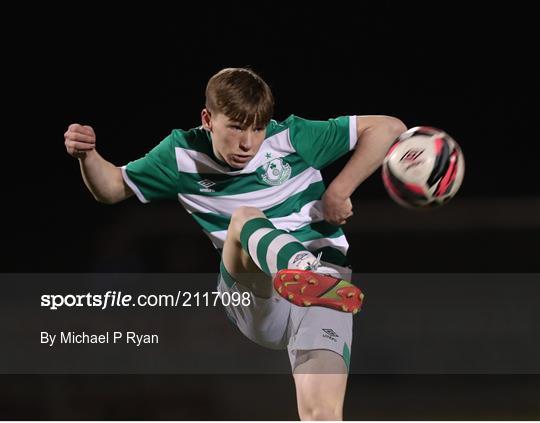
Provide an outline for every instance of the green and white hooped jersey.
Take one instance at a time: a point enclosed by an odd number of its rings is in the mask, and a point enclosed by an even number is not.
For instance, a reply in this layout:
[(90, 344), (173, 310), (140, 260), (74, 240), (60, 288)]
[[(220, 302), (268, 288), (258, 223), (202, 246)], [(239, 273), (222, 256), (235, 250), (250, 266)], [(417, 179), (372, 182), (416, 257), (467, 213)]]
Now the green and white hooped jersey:
[(237, 207), (246, 206), (256, 207), (263, 211), (276, 228), (289, 231), (312, 252), (323, 252), (323, 260), (340, 265), (345, 265), (348, 243), (341, 228), (331, 225), (323, 220), (321, 197), (325, 190), (320, 170), (354, 148), (357, 140), (355, 116), (340, 117), (326, 121), (307, 120), (292, 115), (282, 122), (270, 121), (266, 131), (266, 137), (258, 152), (244, 169), (236, 170), (216, 158), (212, 149), (210, 134), (200, 127), (186, 131), (175, 130), (145, 156), (124, 166), (121, 171), (125, 180), (142, 203), (163, 199), (174, 199), (179, 201), (208, 235), (217, 249), (222, 249), (231, 215)]

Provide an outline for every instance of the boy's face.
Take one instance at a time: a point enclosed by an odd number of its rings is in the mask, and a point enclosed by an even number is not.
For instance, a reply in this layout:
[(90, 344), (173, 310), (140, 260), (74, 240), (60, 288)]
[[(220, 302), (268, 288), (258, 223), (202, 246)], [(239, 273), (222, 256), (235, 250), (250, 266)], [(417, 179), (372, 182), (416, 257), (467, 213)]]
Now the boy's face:
[(265, 138), (266, 128), (250, 127), (245, 127), (221, 113), (215, 114), (204, 108), (201, 114), (203, 128), (210, 131), (212, 140), (213, 150), (217, 158), (225, 162), (230, 166), (237, 169), (243, 169), (259, 150), (261, 145)]

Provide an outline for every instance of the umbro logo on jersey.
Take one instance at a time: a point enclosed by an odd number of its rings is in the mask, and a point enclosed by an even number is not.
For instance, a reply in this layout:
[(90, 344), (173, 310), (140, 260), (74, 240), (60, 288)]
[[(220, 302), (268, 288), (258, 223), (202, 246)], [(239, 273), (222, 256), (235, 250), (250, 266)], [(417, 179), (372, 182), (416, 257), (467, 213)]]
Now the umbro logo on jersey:
[(331, 329), (322, 329), (325, 333), (323, 336), (323, 338), (327, 338), (335, 342), (337, 342), (338, 341), (334, 338), (340, 337), (339, 336), (336, 332)]
[(211, 180), (205, 179), (200, 181), (197, 183), (203, 187), (199, 189), (202, 192), (215, 192), (215, 190), (210, 188), (211, 187), (217, 184)]

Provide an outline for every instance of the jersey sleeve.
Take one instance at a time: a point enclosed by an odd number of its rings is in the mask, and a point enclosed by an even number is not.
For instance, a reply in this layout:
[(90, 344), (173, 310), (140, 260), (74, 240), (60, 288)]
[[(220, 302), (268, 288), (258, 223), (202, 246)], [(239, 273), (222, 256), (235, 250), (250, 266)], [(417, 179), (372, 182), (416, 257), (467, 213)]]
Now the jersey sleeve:
[(122, 174), (125, 182), (134, 192), (140, 201), (144, 203), (156, 200), (167, 199), (176, 199), (178, 192), (178, 181), (179, 175), (177, 167), (174, 145), (174, 138), (172, 133), (143, 157), (137, 160), (133, 161), (122, 167)]
[(311, 166), (318, 169), (321, 169), (330, 164), (354, 148), (357, 141), (356, 120), (356, 116), (346, 116), (330, 119), (326, 121), (307, 120), (293, 115), (289, 118), (290, 140), (293, 147), (302, 158)]

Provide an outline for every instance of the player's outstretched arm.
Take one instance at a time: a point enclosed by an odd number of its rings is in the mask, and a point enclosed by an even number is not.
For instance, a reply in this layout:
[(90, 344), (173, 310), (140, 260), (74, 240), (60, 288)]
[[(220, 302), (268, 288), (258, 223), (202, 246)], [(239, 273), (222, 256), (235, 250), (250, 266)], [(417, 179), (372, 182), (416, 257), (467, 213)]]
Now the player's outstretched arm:
[(89, 190), (97, 201), (109, 204), (113, 204), (128, 198), (133, 195), (132, 191), (125, 183), (122, 176), (121, 169), (106, 160), (99, 155), (96, 149), (96, 138), (94, 130), (90, 126), (77, 124), (70, 125), (64, 135), (66, 151), (72, 156), (79, 159), (82, 177)]
[(381, 165), (390, 146), (397, 137), (407, 129), (401, 120), (390, 116), (374, 115), (372, 116), (357, 116), (356, 121), (358, 139), (354, 153), (342, 170), (330, 184), (323, 197), (325, 220), (336, 225), (341, 225), (345, 223), (347, 218), (353, 215), (350, 197), (357, 187)]

